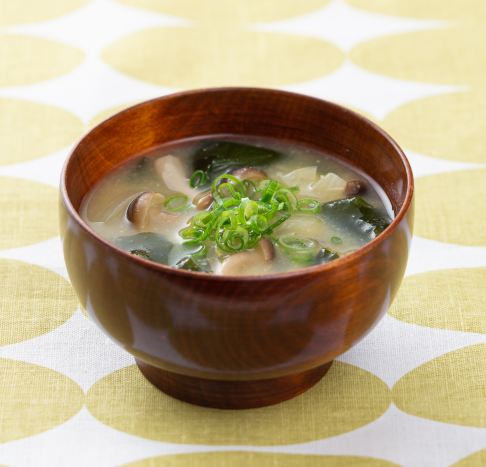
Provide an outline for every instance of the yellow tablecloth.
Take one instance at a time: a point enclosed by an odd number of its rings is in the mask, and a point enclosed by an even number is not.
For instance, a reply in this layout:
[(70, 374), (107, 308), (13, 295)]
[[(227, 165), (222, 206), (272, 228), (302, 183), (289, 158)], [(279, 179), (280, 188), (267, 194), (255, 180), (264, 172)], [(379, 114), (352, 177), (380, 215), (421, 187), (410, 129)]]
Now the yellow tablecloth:
[[(486, 181), (486, 0), (0, 0), (0, 465), (7, 467), (208, 467), (327, 466), (477, 467), (486, 465), (486, 219), (484, 212)], [(131, 104), (182, 89), (220, 85), (245, 85), (280, 88), (331, 100), (352, 107), (382, 125), (406, 149), (416, 177), (416, 232), (406, 279), (390, 312), (364, 341), (336, 361), (328, 375), (314, 388), (293, 400), (268, 408), (235, 412), (195, 407), (163, 395), (142, 378), (130, 356), (107, 339), (82, 312), (67, 278), (57, 227), (57, 188), (61, 166), (75, 141), (95, 123)]]

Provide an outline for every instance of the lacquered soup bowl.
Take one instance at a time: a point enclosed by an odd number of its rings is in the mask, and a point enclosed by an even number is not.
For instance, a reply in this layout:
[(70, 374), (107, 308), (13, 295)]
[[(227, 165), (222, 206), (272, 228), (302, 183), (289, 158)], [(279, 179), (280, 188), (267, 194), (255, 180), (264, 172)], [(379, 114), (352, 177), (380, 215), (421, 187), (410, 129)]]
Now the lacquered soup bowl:
[[(143, 103), (118, 114), (91, 130), (76, 146), (66, 162), (61, 177), (60, 227), (67, 269), (77, 296), (91, 319), (112, 339), (135, 357), (141, 371), (150, 382), (171, 396), (196, 404), (220, 408), (242, 408), (259, 407), (283, 401), (301, 393), (319, 381), (327, 371), (335, 358), (348, 350), (370, 332), (387, 311), (396, 294), (405, 272), (413, 227), (413, 176), (408, 162), (399, 146), (381, 129), (360, 115), (332, 103), (301, 95), (273, 90), (242, 88), (223, 88), (193, 91), (171, 95)], [(220, 276), (175, 269), (134, 256), (109, 243), (88, 227), (79, 215), (81, 201), (93, 184), (121, 162), (140, 153), (177, 140), (218, 134), (264, 136), (305, 145), (325, 152), (350, 163), (375, 179), (389, 196), (396, 218), (383, 233), (359, 250), (332, 262), (291, 272), (260, 276)]]

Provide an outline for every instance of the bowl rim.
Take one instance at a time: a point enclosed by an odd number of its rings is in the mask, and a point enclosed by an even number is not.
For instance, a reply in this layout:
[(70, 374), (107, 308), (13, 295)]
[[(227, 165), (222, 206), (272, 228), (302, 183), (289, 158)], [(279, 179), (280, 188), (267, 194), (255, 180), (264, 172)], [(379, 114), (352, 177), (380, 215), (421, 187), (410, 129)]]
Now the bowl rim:
[[(407, 213), (412, 201), (414, 190), (414, 178), (410, 164), (402, 149), (389, 134), (376, 124), (367, 118), (350, 109), (332, 102), (303, 94), (275, 89), (248, 87), (216, 87), (197, 89), (173, 93), (154, 98), (129, 107), (101, 122), (80, 138), (70, 152), (64, 163), (61, 173), (60, 184), (60, 192), (62, 201), (69, 214), (86, 234), (109, 250), (125, 259), (145, 268), (151, 269), (157, 272), (179, 275), (188, 279), (192, 277), (218, 282), (228, 281), (233, 282), (262, 282), (299, 276), (311, 275), (343, 267), (359, 258), (367, 255), (369, 251), (387, 240), (402, 221)], [(162, 100), (170, 99), (188, 95), (224, 92), (230, 91), (245, 91), (284, 94), (325, 104), (338, 111), (348, 113), (360, 120), (384, 137), (398, 154), (406, 170), (407, 180), (407, 189), (405, 199), (400, 210), (391, 223), (383, 232), (365, 245), (345, 256), (329, 262), (290, 271), (260, 275), (219, 275), (193, 271), (189, 271), (175, 268), (133, 255), (103, 238), (86, 224), (74, 207), (69, 197), (66, 181), (68, 166), (76, 151), (83, 142), (87, 136), (121, 115), (134, 109)]]

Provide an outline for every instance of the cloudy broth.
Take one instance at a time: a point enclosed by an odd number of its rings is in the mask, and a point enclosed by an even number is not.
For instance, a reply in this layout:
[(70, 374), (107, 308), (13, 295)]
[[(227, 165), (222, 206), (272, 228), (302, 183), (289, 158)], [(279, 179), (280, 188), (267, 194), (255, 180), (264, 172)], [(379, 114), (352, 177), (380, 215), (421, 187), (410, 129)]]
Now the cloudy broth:
[(370, 177), (334, 158), (316, 150), (271, 139), (250, 137), (245, 138), (214, 136), (206, 139), (192, 139), (161, 147), (130, 159), (114, 169), (99, 181), (82, 200), (81, 213), (83, 220), (102, 237), (134, 255), (180, 269), (213, 274), (238, 275), (269, 274), (299, 269), (335, 260), (360, 248), (377, 236), (391, 223), (393, 216), (390, 203), (383, 191)]

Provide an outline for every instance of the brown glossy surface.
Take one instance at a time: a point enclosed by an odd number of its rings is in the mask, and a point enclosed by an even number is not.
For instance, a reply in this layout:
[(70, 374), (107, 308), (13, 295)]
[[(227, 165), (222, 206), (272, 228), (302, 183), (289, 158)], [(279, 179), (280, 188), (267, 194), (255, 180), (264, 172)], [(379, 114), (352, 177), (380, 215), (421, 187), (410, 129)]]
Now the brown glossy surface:
[[(77, 294), (90, 317), (110, 336), (138, 359), (160, 369), (191, 377), (223, 381), (248, 381), (265, 380), (305, 372), (321, 366), (348, 350), (366, 335), (387, 311), (404, 276), (413, 228), (413, 180), (409, 165), (400, 149), (389, 136), (369, 121), (346, 109), (324, 101), (286, 92), (258, 89), (228, 88), (176, 94), (144, 103), (125, 111), (96, 127), (79, 142), (66, 163), (61, 178), (61, 233), (68, 272)], [(373, 177), (383, 187), (392, 203), (397, 218), (379, 237), (350, 255), (330, 263), (305, 269), (266, 276), (224, 277), (173, 269), (131, 255), (105, 241), (85, 225), (77, 211), (84, 196), (92, 185), (109, 170), (125, 159), (156, 146), (180, 139), (211, 134), (229, 134), (271, 137), (311, 146), (348, 161)]]
[(319, 382), (331, 367), (332, 361), (320, 366), (301, 373), (271, 379), (242, 381), (220, 381), (187, 376), (157, 368), (137, 359), (137, 365), (144, 376), (156, 387), (169, 395), (189, 403), (213, 408), (226, 409), (242, 409), (257, 408), (279, 403), (299, 395)]

